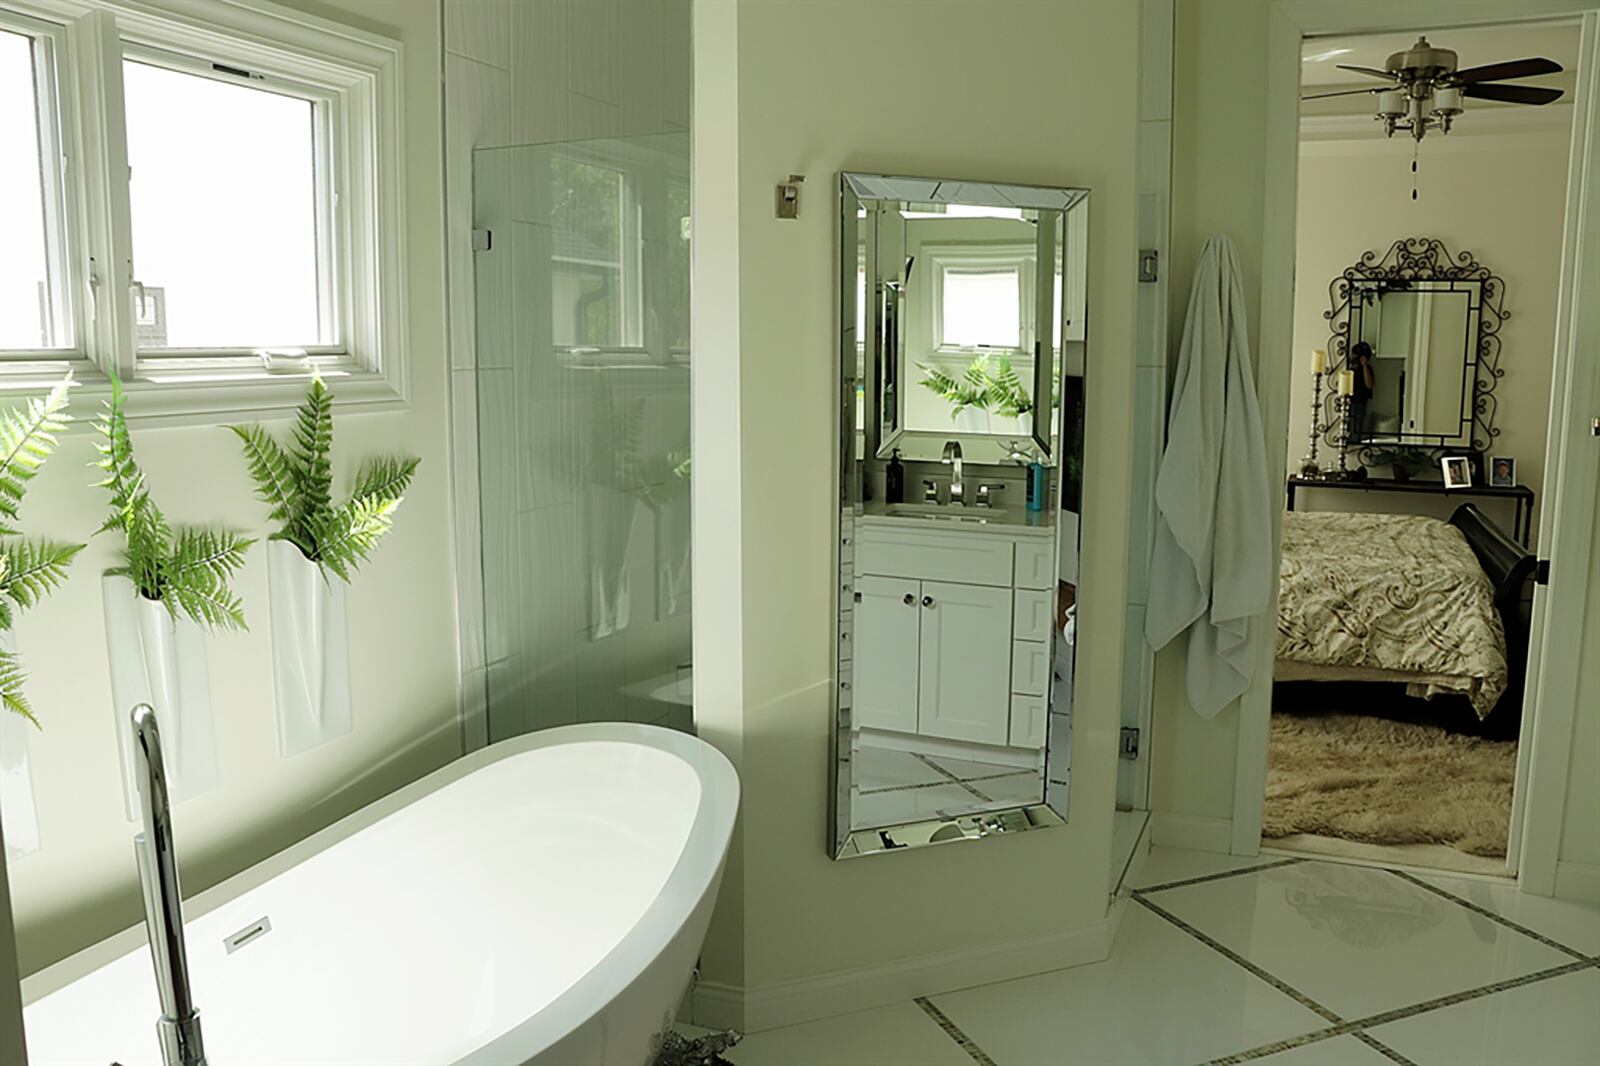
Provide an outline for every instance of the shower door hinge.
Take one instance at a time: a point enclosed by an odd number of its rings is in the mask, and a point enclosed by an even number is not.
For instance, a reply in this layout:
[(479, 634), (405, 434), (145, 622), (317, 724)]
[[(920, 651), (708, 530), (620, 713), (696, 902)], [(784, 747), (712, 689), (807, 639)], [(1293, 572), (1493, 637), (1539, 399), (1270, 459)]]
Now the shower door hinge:
[(1140, 729), (1135, 727), (1123, 727), (1120, 731), (1119, 757), (1128, 760), (1134, 760), (1138, 758), (1140, 747)]
[(1138, 262), (1138, 281), (1142, 283), (1152, 283), (1159, 280), (1159, 251), (1155, 249), (1141, 249)]
[(485, 228), (471, 230), (471, 247), (473, 252), (489, 251), (492, 247), (492, 230)]
[(1546, 559), (1541, 559), (1536, 562), (1533, 578), (1534, 582), (1539, 585), (1548, 585), (1550, 574), (1550, 560)]

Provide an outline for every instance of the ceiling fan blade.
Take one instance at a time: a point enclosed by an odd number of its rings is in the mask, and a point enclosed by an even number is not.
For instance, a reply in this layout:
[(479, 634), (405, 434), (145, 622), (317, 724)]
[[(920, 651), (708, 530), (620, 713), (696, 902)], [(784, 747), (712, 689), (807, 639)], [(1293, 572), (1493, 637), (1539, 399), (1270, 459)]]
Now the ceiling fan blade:
[(1549, 104), (1563, 96), (1563, 90), (1522, 85), (1481, 84), (1467, 84), (1462, 87), (1463, 96), (1518, 104), (1537, 105)]
[(1358, 66), (1343, 64), (1335, 64), (1340, 69), (1365, 74), (1390, 80), (1395, 80), (1395, 76), (1392, 72), (1368, 67)]
[(1459, 70), (1450, 75), (1450, 80), (1466, 84), (1529, 77), (1557, 73), (1563, 70), (1561, 65), (1547, 58), (1528, 58), (1523, 60), (1507, 61)]
[(1304, 95), (1300, 97), (1301, 101), (1353, 95), (1364, 95), (1382, 92), (1382, 89), (1357, 89), (1327, 92)]

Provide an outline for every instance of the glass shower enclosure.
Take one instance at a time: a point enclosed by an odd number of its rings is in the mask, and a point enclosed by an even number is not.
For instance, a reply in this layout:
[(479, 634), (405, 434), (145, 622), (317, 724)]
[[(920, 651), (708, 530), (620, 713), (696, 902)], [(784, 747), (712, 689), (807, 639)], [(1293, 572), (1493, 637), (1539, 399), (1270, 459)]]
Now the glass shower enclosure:
[(475, 326), (488, 739), (494, 741), (547, 727), (590, 721), (634, 721), (691, 729), (690, 527), (689, 138), (679, 133), (477, 149), (474, 155)]

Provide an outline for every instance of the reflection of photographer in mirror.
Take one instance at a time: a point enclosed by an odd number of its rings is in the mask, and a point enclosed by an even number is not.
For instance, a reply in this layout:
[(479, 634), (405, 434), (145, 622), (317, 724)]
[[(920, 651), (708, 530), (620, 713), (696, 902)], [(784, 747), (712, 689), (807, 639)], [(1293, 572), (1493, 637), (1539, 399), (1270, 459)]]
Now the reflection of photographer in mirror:
[(1359, 341), (1352, 347), (1350, 367), (1354, 375), (1354, 385), (1349, 408), (1349, 433), (1352, 438), (1359, 439), (1369, 435), (1368, 408), (1375, 389), (1376, 381), (1373, 359), (1373, 349), (1367, 341)]

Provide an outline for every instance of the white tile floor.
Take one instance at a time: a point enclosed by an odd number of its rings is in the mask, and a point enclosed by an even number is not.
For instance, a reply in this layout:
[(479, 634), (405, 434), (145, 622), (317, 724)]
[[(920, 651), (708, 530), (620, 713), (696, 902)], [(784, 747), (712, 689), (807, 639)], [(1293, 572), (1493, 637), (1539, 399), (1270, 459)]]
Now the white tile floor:
[(1033, 1066), (1263, 1062), (1276, 1066), (1407, 1063), (1423, 1066), (1597, 1066), (1600, 1048), (1600, 908), (1519, 895), (1510, 885), (1270, 856), (1250, 860), (1156, 847), (1143, 865), (1110, 959), (1099, 963), (750, 1035), (728, 1055), (736, 1066)]
[(854, 752), (854, 795), (851, 808), (853, 825), (862, 828), (894, 825), (932, 817), (940, 810), (969, 808), (976, 804), (999, 802), (1019, 804), (1040, 802), (1044, 790), (1040, 772), (1011, 765), (939, 755), (933, 756), (864, 745)]

